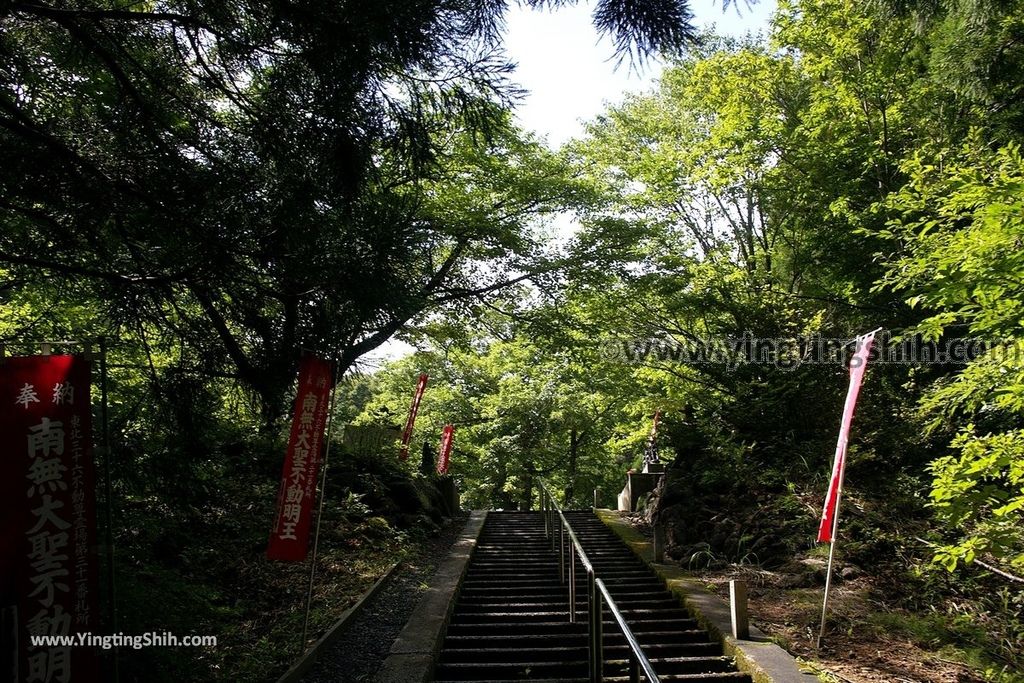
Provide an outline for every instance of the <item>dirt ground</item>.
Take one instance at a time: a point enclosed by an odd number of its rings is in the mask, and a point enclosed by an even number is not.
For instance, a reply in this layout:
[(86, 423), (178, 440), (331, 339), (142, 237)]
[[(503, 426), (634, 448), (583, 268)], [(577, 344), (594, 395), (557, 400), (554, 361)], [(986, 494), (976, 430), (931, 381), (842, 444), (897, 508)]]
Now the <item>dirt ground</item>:
[(982, 683), (987, 680), (962, 663), (943, 657), (941, 653), (924, 649), (912, 640), (868, 623), (872, 615), (886, 611), (886, 607), (869, 599), (871, 592), (870, 579), (863, 577), (832, 585), (826, 637), (821, 650), (815, 648), (820, 622), (822, 588), (783, 588), (778, 585), (785, 581), (785, 575), (744, 567), (732, 567), (724, 570), (695, 572), (708, 588), (728, 599), (728, 583), (731, 578), (747, 581), (751, 622), (804, 662), (824, 679), (854, 683)]
[[(689, 569), (690, 573), (710, 590), (728, 600), (730, 579), (741, 579), (747, 583), (751, 622), (776, 642), (800, 660), (805, 669), (815, 672), (822, 681), (839, 683), (1024, 683), (1024, 673), (1004, 670), (984, 674), (964, 661), (964, 653), (936, 634), (926, 625), (942, 621), (937, 615), (921, 615), (893, 609), (878, 597), (900, 587), (876, 585), (880, 580), (860, 572), (841, 574), (842, 566), (837, 567), (830, 592), (826, 634), (820, 651), (816, 645), (820, 625), (826, 561), (819, 557), (796, 558), (789, 568), (773, 572), (751, 565), (732, 565), (719, 569)], [(650, 529), (639, 515), (630, 515), (626, 517), (638, 531), (650, 537)]]

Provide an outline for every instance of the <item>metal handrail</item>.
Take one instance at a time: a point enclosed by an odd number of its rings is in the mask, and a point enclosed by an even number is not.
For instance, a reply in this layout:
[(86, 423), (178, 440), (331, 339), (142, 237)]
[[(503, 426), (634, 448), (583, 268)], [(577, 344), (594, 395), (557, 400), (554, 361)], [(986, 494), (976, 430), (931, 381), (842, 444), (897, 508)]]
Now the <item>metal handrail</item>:
[[(546, 535), (554, 541), (553, 537), (554, 519), (555, 514), (561, 521), (559, 528), (559, 545), (560, 555), (559, 559), (560, 579), (564, 584), (566, 580), (565, 545), (565, 536), (569, 538), (570, 559), (568, 566), (570, 597), (570, 604), (569, 615), (571, 624), (576, 621), (575, 559), (579, 559), (588, 575), (588, 588), (594, 574), (593, 566), (557, 502), (542, 480), (542, 509), (546, 511), (545, 518), (545, 525)], [(548, 502), (545, 506), (545, 496)]]
[(596, 578), (595, 583), (600, 600), (602, 596), (607, 603), (613, 617), (624, 636), (630, 651), (629, 658), (629, 678), (631, 683), (639, 683), (639, 672), (642, 668), (646, 680), (651, 683), (659, 683), (660, 679), (654, 670), (652, 665), (625, 620), (611, 596), (605, 584), (600, 578)]
[[(590, 677), (591, 683), (601, 683), (603, 679), (603, 603), (607, 603), (616, 622), (625, 637), (629, 650), (629, 670), (631, 683), (639, 683), (639, 670), (641, 666), (648, 683), (660, 683), (660, 680), (604, 584), (596, 575), (594, 568), (558, 503), (544, 481), (540, 481), (541, 493), (541, 507), (545, 522), (545, 535), (555, 543), (554, 529), (556, 516), (560, 520), (558, 538), (560, 581), (565, 584), (568, 572), (569, 596), (569, 619), (571, 624), (576, 622), (576, 597), (575, 566), (577, 557), (586, 571), (588, 592), (588, 644)], [(569, 540), (569, 560), (567, 573), (565, 563), (566, 536)]]

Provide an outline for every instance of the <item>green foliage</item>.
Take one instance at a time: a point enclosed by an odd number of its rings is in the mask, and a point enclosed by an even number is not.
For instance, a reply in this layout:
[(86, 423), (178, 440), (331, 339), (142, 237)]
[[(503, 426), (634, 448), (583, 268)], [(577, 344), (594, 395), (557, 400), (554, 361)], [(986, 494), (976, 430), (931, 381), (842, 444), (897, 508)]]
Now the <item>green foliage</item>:
[(1024, 567), (1024, 536), (1021, 529), (1021, 519), (1024, 508), (1024, 430), (979, 436), (969, 426), (951, 442), (951, 447), (959, 451), (959, 457), (947, 456), (937, 459), (932, 465), (934, 480), (931, 497), (942, 518), (953, 528), (967, 532), (958, 543), (945, 547), (936, 554), (936, 561), (953, 570), (959, 562), (971, 563), (981, 550), (1006, 558), (1016, 567)]
[[(257, 446), (241, 446), (215, 475), (183, 475), (202, 490), (192, 495), (203, 503), (183, 507), (172, 489), (140, 496), (122, 480), (116, 519), (127, 528), (118, 538), (118, 587), (122, 629), (131, 634), (151, 631), (218, 635), (218, 648), (192, 652), (186, 658), (172, 648), (121, 651), (121, 676), (130, 681), (174, 681), (262, 680), (282, 674), (294, 660), (302, 623), (309, 564), (268, 562), (263, 556), (276, 493), (276, 481), (253, 463), (262, 462), (278, 477), (284, 446), (280, 439)], [(334, 443), (320, 538), (317, 581), (310, 627), (312, 635), (321, 633), (395, 561), (417, 556), (418, 546), (435, 530), (442, 515), (436, 496), (393, 463), (376, 455), (343, 456)]]
[(935, 314), (921, 322), (933, 336), (955, 321), (969, 323), (971, 333), (999, 338), (1020, 332), (1022, 284), (1019, 275), (1024, 265), (1020, 242), (1024, 234), (1024, 198), (1024, 166), (1018, 145), (1010, 144), (992, 152), (981, 139), (981, 130), (975, 130), (971, 141), (959, 149), (932, 154), (918, 153), (904, 164), (910, 180), (905, 189), (893, 198), (893, 205), (903, 215), (893, 226), (895, 236), (908, 240), (908, 252), (894, 264), (888, 283), (915, 290), (914, 305), (937, 310)]
[[(0, 177), (0, 266), (42, 309), (62, 307), (68, 290), (90, 302), (98, 331), (132, 339), (159, 352), (191, 358), (208, 373), (232, 374), (258, 398), (267, 424), (282, 414), (300, 348), (337, 356), (343, 371), (410, 323), (557, 267), (538, 241), (536, 216), (572, 207), (574, 190), (555, 158), (511, 129), (507, 107), (516, 95), (495, 35), (506, 4), (393, 0), (370, 6), (333, 2), (299, 10), (274, 3), (175, 2), (127, 8), (111, 2), (57, 9), (30, 3), (0, 4), (0, 151), (5, 161)], [(677, 51), (692, 38), (685, 2), (645, 2), (641, 8), (603, 0), (594, 22), (613, 37), (620, 55), (646, 56), (654, 48)]]
[(917, 31), (926, 36), (932, 47), (928, 61), (928, 74), (930, 79), (956, 95), (962, 104), (976, 109), (991, 133), (999, 137), (1018, 137), (1024, 128), (1024, 119), (1020, 96), (1021, 89), (1020, 74), (1024, 59), (1020, 41), (1023, 29), (1024, 5), (1014, 0), (880, 0), (879, 4), (892, 14), (882, 17), (883, 21), (895, 16), (913, 18)]
[[(737, 339), (849, 338), (876, 326), (939, 343), (961, 333), (984, 340), (962, 362), (907, 366), (872, 361), (856, 415), (848, 478), (850, 560), (906, 580), (907, 528), (942, 538), (935, 560), (952, 571), (979, 558), (1024, 568), (1024, 163), (1023, 6), (1020, 0), (780, 0), (770, 37), (727, 40), (710, 36), (680, 57), (693, 35), (685, 2), (599, 1), (594, 22), (613, 37), (619, 57), (641, 60), (657, 48), (674, 52), (656, 91), (611, 107), (558, 154), (514, 127), (509, 107), (516, 94), (497, 43), (504, 2), (323, 3), (300, 10), (257, 0), (247, 3), (174, 2), (125, 8), (109, 2), (58, 9), (31, 3), (0, 3), (0, 340), (111, 335), (111, 398), (119, 546), (133, 573), (124, 594), (143, 631), (142, 606), (173, 596), (166, 626), (182, 631), (252, 620), (226, 635), (230, 652), (192, 664), (158, 659), (170, 677), (217, 671), (253, 678), (284, 662), (273, 647), (295, 624), (294, 601), (268, 619), (260, 582), (294, 580), (258, 560), (280, 463), (280, 429), (300, 348), (338, 357), (342, 371), (395, 335), (421, 349), (371, 375), (348, 373), (339, 385), (338, 424), (401, 426), (419, 372), (431, 374), (408, 463), (389, 450), (338, 456), (328, 482), (327, 562), (373, 570), (439, 519), (415, 446), (436, 443), (444, 423), (456, 427), (451, 469), (468, 507), (530, 508), (541, 476), (561, 490), (565, 506), (587, 506), (596, 487), (606, 503), (641, 457), (655, 409), (663, 412), (659, 446), (673, 465), (656, 513), (684, 521), (673, 538), (685, 561), (780, 562), (812, 545), (815, 508), (828, 470), (848, 374), (836, 363), (813, 363), (793, 345), (774, 358), (746, 359)], [(966, 581), (963, 618), (898, 616), (876, 623), (930, 646), (970, 645), (985, 669), (992, 654), (1019, 665), (1019, 598)], [(951, 575), (917, 575), (916, 609), (953, 592)], [(670, 347), (733, 343), (717, 358), (683, 358)], [(581, 222), (571, 239), (552, 234), (551, 217), (568, 212)], [(528, 0), (531, 7), (557, 6), (563, 0)]]
[[(472, 337), (462, 345), (422, 352), (388, 365), (375, 375), (376, 393), (358, 421), (385, 423), (406, 412), (418, 372), (427, 372), (431, 378), (418, 417), (414, 442), (437, 444), (443, 424), (455, 425), (455, 439), (450, 471), (459, 483), (465, 506), (511, 508), (533, 506), (537, 494), (536, 477), (543, 477), (564, 491), (566, 505), (579, 506), (590, 502), (593, 488), (599, 488), (607, 494), (621, 485), (619, 481), (628, 464), (615, 450), (629, 408), (614, 377), (607, 374), (607, 369), (583, 359), (595, 357), (578, 348), (571, 351), (527, 340), (519, 324), (505, 328), (511, 338)], [(630, 459), (640, 450), (634, 438)], [(641, 433), (650, 416), (636, 425)]]
[[(892, 223), (886, 236), (903, 243), (885, 284), (913, 293), (909, 302), (930, 313), (918, 326), (926, 337), (938, 338), (950, 328), (966, 329), (970, 335), (986, 343), (958, 376), (937, 385), (921, 404), (932, 429), (957, 432), (949, 446), (960, 454), (940, 457), (932, 465), (934, 480), (931, 496), (939, 515), (959, 537), (936, 553), (936, 561), (952, 571), (960, 562), (970, 563), (981, 551), (1009, 560), (1016, 567), (1024, 566), (1024, 539), (1020, 531), (1024, 508), (1024, 441), (1019, 427), (1024, 408), (1024, 366), (1021, 359), (1024, 311), (1024, 258), (1020, 247), (1024, 234), (1024, 166), (1018, 145), (1012, 143), (993, 150), (981, 142), (982, 131), (976, 128), (968, 144), (932, 155), (916, 154), (905, 163), (910, 183), (890, 201), (901, 217)], [(959, 430), (950, 422), (961, 420)]]
[[(867, 7), (843, 2), (783, 3), (771, 46), (752, 38), (741, 42), (708, 39), (701, 50), (668, 68), (655, 95), (630, 98), (597, 120), (568, 151), (602, 191), (606, 201), (595, 206), (575, 244), (577, 257), (585, 264), (595, 252), (603, 255), (601, 277), (585, 274), (569, 284), (573, 326), (590, 326), (618, 339), (684, 344), (742, 338), (793, 339), (802, 336), (845, 337), (876, 326), (899, 327), (915, 317), (891, 292), (870, 289), (884, 271), (872, 258), (882, 240), (859, 236), (855, 229), (884, 223), (875, 202), (900, 181), (898, 158), (918, 141), (918, 130), (936, 101), (935, 88), (915, 77), (920, 61), (906, 46), (921, 47), (907, 21), (879, 25)], [(671, 407), (693, 404), (702, 437), (717, 455), (697, 476), (710, 481), (734, 480), (775, 489), (827, 469), (845, 377), (835, 366), (802, 364), (796, 356), (765, 363), (690, 362), (651, 354), (635, 362), (637, 380), (655, 388)], [(881, 366), (870, 373), (859, 428), (869, 446), (862, 453), (879, 466), (870, 470), (881, 486), (902, 463), (888, 453), (899, 449), (905, 462), (924, 461), (916, 430), (885, 412), (906, 416), (907, 370)], [(805, 410), (806, 405), (821, 405), (822, 396), (835, 397), (835, 412)]]

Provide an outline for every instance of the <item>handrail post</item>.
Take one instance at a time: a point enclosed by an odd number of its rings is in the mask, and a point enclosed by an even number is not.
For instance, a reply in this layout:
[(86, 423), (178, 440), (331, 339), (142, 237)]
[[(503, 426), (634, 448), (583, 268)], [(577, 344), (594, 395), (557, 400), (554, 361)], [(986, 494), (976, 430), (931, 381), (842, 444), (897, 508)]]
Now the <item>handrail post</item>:
[[(540, 491), (539, 506), (539, 511), (544, 517), (545, 507), (545, 501), (543, 487)], [(548, 536), (547, 531), (547, 527), (546, 516), (544, 518), (544, 524), (545, 538), (549, 537)]]
[(547, 505), (546, 494), (543, 488), (541, 488), (540, 497), (540, 511), (544, 518), (545, 534), (545, 538), (550, 539), (551, 535), (549, 527), (549, 519), (547, 513)]
[(555, 528), (558, 523), (558, 521), (555, 510), (555, 504), (554, 500), (549, 494), (547, 498), (547, 510), (546, 514), (548, 521), (548, 526), (551, 536), (552, 549), (556, 543), (555, 536)]
[(556, 518), (554, 512), (554, 501), (549, 494), (547, 497), (547, 503), (546, 518), (547, 526), (550, 531), (550, 538), (553, 546), (555, 542), (554, 537), (554, 526), (556, 522)]
[(603, 683), (603, 665), (604, 661), (603, 650), (603, 597), (596, 585), (596, 580), (591, 572), (591, 581), (594, 585), (594, 598), (591, 604), (592, 641), (591, 654), (591, 677), (592, 683)]
[(569, 611), (570, 623), (575, 623), (576, 619), (576, 607), (575, 564), (576, 551), (575, 544), (570, 544), (570, 551), (569, 576)]
[(564, 525), (559, 524), (559, 559), (560, 581), (564, 585), (566, 580), (565, 561), (565, 530)]
[[(629, 680), (639, 682), (641, 671), (647, 683), (657, 683), (661, 680), (604, 583), (596, 574), (594, 567), (553, 495), (542, 480), (541, 484), (544, 494), (545, 515), (551, 520), (545, 527), (550, 531), (553, 548), (557, 542), (560, 580), (564, 584), (568, 578), (569, 588), (569, 621), (574, 624), (577, 620), (576, 605), (576, 567), (577, 557), (587, 576), (587, 624), (590, 683), (602, 683), (604, 662), (603, 641), (603, 625), (604, 607), (606, 603), (613, 623), (625, 637), (628, 651)], [(555, 537), (554, 526), (557, 522), (559, 526), (558, 538)], [(568, 577), (566, 577), (566, 560), (568, 564)], [(568, 554), (564, 551), (568, 544)]]

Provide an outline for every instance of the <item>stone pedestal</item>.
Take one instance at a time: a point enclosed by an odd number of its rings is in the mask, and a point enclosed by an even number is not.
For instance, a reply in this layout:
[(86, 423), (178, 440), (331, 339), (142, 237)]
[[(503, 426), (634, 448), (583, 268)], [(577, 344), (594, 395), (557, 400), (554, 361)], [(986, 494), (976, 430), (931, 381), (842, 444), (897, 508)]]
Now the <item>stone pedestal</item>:
[(626, 485), (618, 497), (618, 510), (623, 511), (635, 512), (637, 502), (645, 495), (654, 490), (664, 473), (664, 465), (654, 465), (650, 467), (660, 467), (663, 471), (658, 471), (635, 473), (628, 473)]

